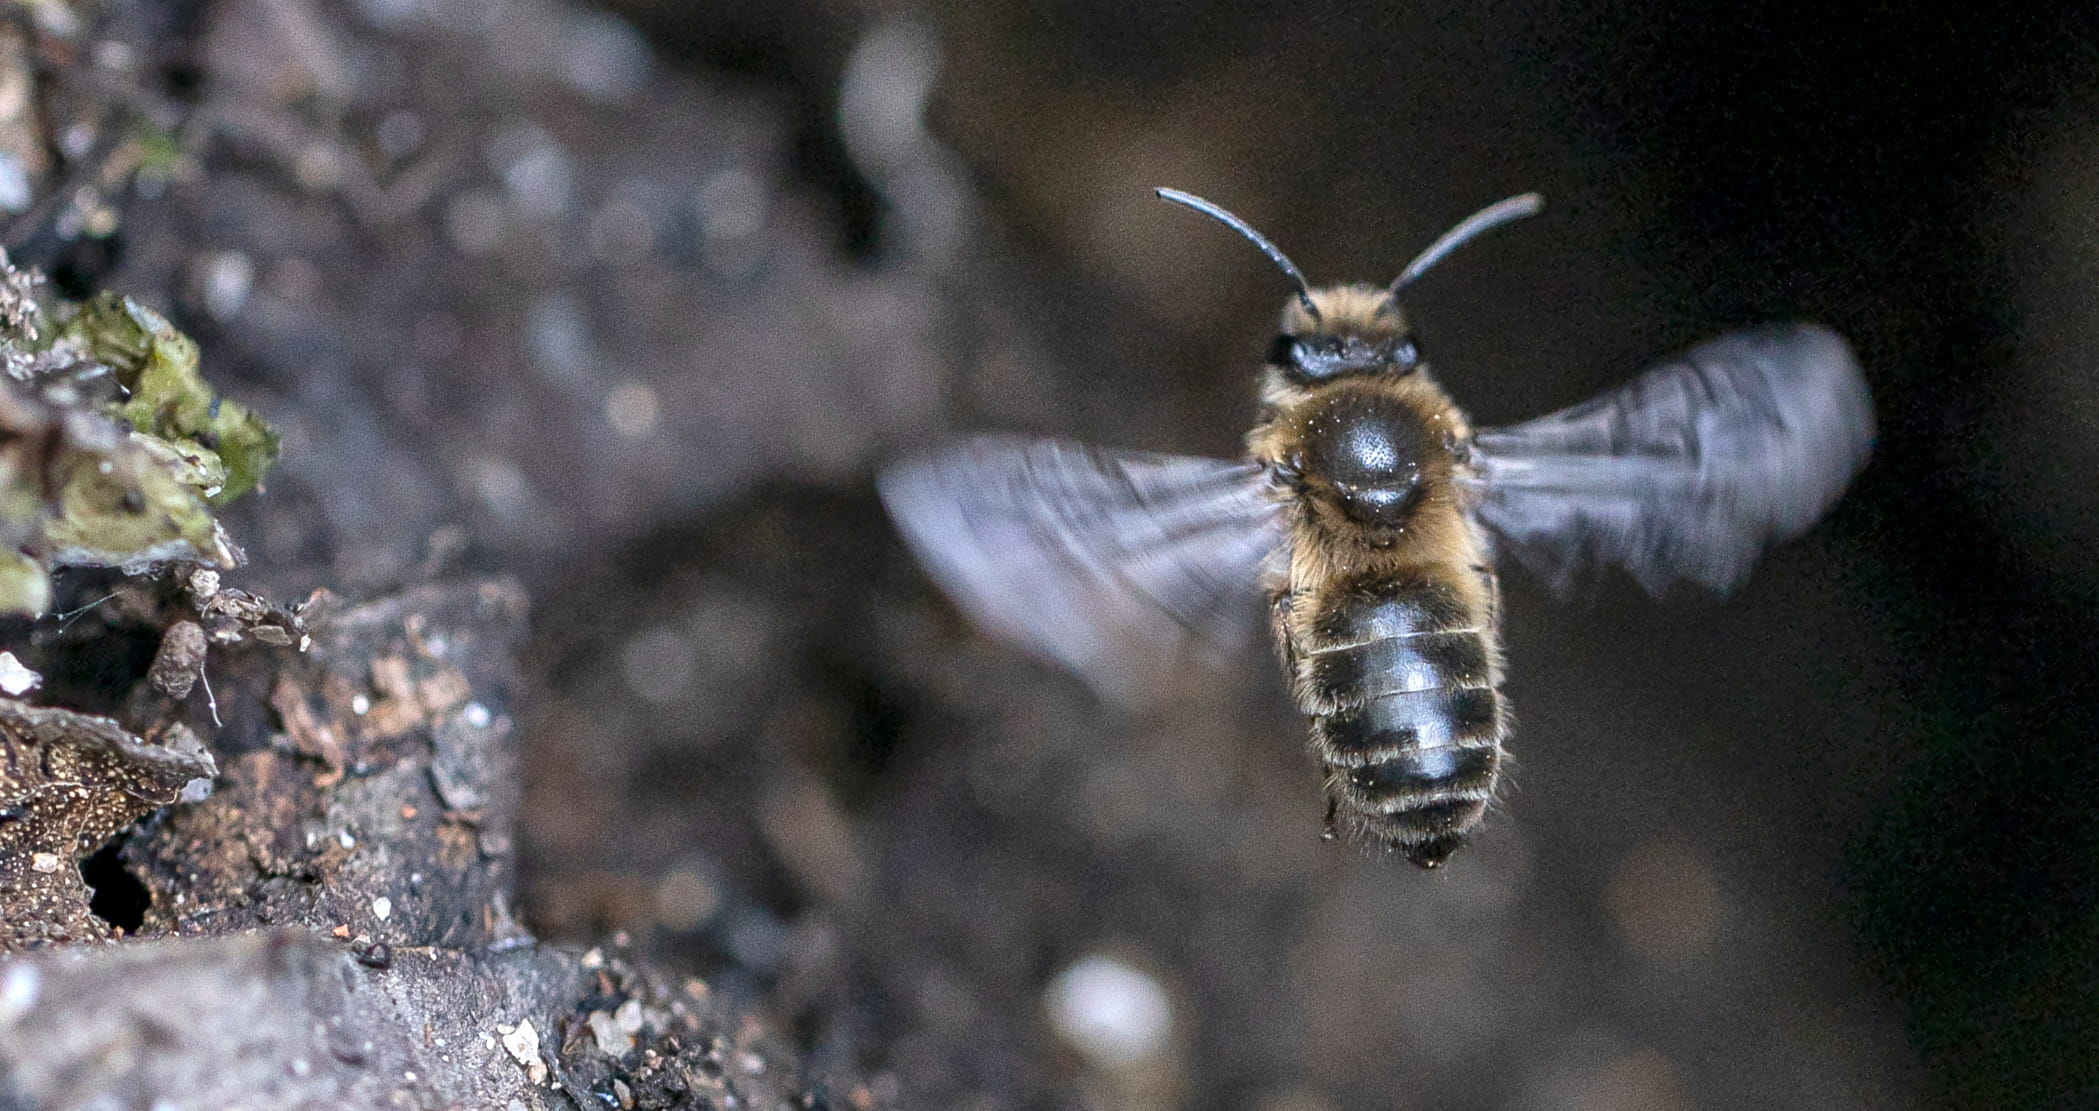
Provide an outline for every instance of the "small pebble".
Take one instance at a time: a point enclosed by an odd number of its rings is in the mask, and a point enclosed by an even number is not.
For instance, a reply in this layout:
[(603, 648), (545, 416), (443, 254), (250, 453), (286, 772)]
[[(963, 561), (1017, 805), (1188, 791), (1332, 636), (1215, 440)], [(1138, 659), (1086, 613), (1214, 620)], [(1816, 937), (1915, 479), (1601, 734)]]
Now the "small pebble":
[(0, 652), (0, 690), (11, 696), (18, 697), (41, 684), (41, 676), (21, 663), (11, 652)]
[(544, 1083), (550, 1073), (540, 1054), (539, 1036), (530, 1019), (522, 1020), (514, 1027), (497, 1026), (505, 1050), (527, 1070), (527, 1077), (536, 1084)]
[(11, 153), (0, 153), (0, 209), (17, 214), (27, 211), (34, 199), (34, 194), (27, 171), (20, 159)]
[(37, 969), (25, 964), (18, 964), (9, 967), (0, 979), (0, 1025), (11, 1024), (34, 1005), (40, 994), (40, 974)]
[(650, 435), (656, 428), (660, 418), (660, 404), (656, 393), (647, 383), (627, 382), (619, 385), (612, 390), (605, 403), (605, 414), (607, 422), (617, 434), (626, 439), (641, 439)]
[(1058, 1035), (1098, 1067), (1125, 1068), (1160, 1052), (1169, 1040), (1173, 1019), (1170, 999), (1164, 987), (1152, 976), (1116, 958), (1093, 953), (1072, 964), (1050, 984), (1046, 999), (1050, 1020)]

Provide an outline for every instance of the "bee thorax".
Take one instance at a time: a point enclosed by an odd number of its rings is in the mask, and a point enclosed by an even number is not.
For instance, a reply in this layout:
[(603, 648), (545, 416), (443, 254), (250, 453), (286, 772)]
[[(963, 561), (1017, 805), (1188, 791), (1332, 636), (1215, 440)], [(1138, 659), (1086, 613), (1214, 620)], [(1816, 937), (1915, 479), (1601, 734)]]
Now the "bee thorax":
[(1418, 506), (1424, 484), (1424, 470), (1438, 444), (1412, 407), (1388, 394), (1367, 390), (1338, 390), (1313, 402), (1306, 416), (1301, 449), (1302, 467), (1314, 490), (1356, 525), (1374, 529), (1403, 528)]

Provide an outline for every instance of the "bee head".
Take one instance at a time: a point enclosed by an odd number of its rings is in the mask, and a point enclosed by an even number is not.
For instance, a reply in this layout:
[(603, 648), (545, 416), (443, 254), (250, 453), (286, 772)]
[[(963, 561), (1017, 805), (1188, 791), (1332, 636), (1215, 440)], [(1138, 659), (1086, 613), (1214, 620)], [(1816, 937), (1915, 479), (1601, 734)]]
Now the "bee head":
[(1466, 218), (1417, 255), (1387, 288), (1360, 285), (1311, 290), (1301, 270), (1271, 242), (1242, 219), (1211, 202), (1180, 191), (1162, 188), (1154, 191), (1161, 198), (1192, 209), (1223, 223), (1260, 249), (1296, 286), (1295, 298), (1285, 307), (1282, 332), (1272, 348), (1269, 361), (1289, 380), (1301, 387), (1358, 374), (1413, 372), (1421, 362), (1397, 302), (1398, 295), (1446, 255), (1489, 229), (1539, 212), (1543, 200), (1535, 193), (1508, 198)]
[(1378, 286), (1358, 285), (1308, 291), (1305, 304), (1294, 300), (1284, 307), (1281, 332), (1271, 347), (1268, 362), (1294, 385), (1309, 386), (1359, 374), (1408, 374), (1421, 367), (1421, 354), (1392, 291)]

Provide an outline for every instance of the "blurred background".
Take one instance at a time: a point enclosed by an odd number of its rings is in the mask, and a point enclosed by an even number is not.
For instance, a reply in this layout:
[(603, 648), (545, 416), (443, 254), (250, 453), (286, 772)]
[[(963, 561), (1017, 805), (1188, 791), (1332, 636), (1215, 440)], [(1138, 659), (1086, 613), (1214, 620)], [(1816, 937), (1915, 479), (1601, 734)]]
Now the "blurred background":
[[(1032, 0), (565, 4), (549, 0), (220, 0), (106, 5), (131, 31), (79, 90), (161, 116), (200, 153), (134, 205), (120, 233), (19, 236), (8, 247), (65, 282), (122, 289), (175, 314), (221, 384), (286, 430), (282, 469), (228, 520), (255, 560), (244, 581), (292, 598), (321, 583), (350, 594), (459, 567), (517, 573), (534, 598), (523, 913), (541, 933), (585, 943), (611, 932), (779, 1024), (837, 1107), (1343, 1109), (2099, 1106), (2099, 747), (2094, 746), (2099, 427), (2088, 354), (2099, 342), (2099, 28), (2088, 5), (2023, 5), (1926, 19), (1844, 2), (1677, 10), (1647, 5)], [(1547, 212), (1454, 256), (1409, 295), (1425, 351), (1478, 423), (1512, 422), (1589, 397), (1673, 350), (1757, 320), (1813, 318), (1849, 336), (1877, 393), (1877, 459), (1834, 516), (1724, 602), (1648, 599), (1617, 578), (1562, 606), (1517, 570), (1504, 579), (1516, 773), (1482, 836), (1438, 875), (1321, 842), (1319, 784), (1272, 660), (1260, 652), (1145, 714), (1110, 711), (1058, 672), (975, 636), (909, 561), (872, 495), (882, 461), (966, 429), (1018, 429), (1178, 453), (1234, 454), (1285, 285), (1243, 241), (1150, 198), (1154, 184), (1200, 192), (1262, 227), (1317, 281), (1384, 280), (1453, 221), (1512, 192), (1542, 191)]]

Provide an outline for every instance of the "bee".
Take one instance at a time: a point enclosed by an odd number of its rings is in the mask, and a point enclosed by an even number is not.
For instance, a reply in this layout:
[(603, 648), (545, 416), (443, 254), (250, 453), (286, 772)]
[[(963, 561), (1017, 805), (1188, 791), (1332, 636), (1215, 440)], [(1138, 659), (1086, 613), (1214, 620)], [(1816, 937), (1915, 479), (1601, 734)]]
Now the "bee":
[(1484, 232), (1541, 210), (1535, 193), (1510, 198), (1470, 216), (1432, 243), (1388, 285), (1310, 286), (1297, 266), (1247, 222), (1201, 197), (1162, 188), (1156, 195), (1221, 222), (1260, 249), (1295, 286), (1259, 380), (1260, 413), (1240, 462), (1105, 449), (1057, 440), (988, 436), (888, 468), (878, 482), (887, 508), (930, 573), (987, 630), (1061, 662), (1111, 695), (1207, 646), (1230, 654), (1262, 597), (1324, 780), (1327, 830), (1391, 848), (1421, 868), (1438, 868), (1464, 843), (1495, 797), (1511, 720), (1504, 695), (1496, 550), (1505, 550), (1561, 592), (1590, 567), (1615, 564), (1655, 595), (1684, 579), (1722, 594), (1742, 580), (1763, 549), (1804, 532), (1829, 509), (1867, 460), (1875, 430), (1869, 395), (1852, 350), (1831, 330), (1801, 323), (1737, 331), (1659, 363), (1619, 390), (1519, 425), (1476, 429), (1434, 376), (1398, 299), (1430, 267)]

